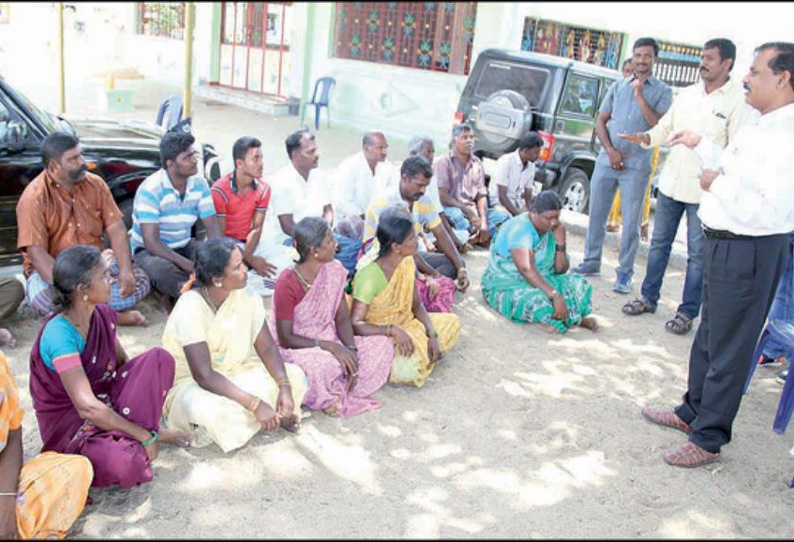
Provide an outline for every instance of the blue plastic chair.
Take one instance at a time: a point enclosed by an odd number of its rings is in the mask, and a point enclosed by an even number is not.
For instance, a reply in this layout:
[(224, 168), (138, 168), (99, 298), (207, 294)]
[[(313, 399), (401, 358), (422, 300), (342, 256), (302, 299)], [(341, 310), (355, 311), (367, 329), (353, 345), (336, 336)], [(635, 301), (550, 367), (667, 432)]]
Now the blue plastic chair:
[[(322, 107), (325, 107), (327, 111), (327, 127), (330, 127), (330, 109), (329, 104), (331, 91), (336, 83), (335, 79), (332, 77), (322, 77), (316, 81), (311, 101), (306, 105), (313, 105), (315, 108), (315, 130), (319, 130), (319, 124), (320, 114)], [(318, 91), (320, 95), (318, 100)]]
[[(790, 360), (794, 359), (794, 325), (778, 320), (770, 320), (760, 337), (752, 359), (744, 390), (746, 395), (759, 359), (762, 354), (768, 340), (773, 337), (782, 344), (786, 345), (786, 358)], [(773, 424), (773, 431), (780, 435), (784, 434), (790, 422), (794, 408), (794, 377), (789, 376), (783, 389)], [(794, 488), (794, 477), (788, 487)]]
[[(155, 121), (157, 125), (163, 127), (166, 131), (171, 129), (182, 120), (183, 110), (183, 104), (181, 96), (175, 94), (167, 97), (160, 104)], [(165, 126), (163, 126), (163, 122), (166, 118), (167, 114), (167, 122)]]

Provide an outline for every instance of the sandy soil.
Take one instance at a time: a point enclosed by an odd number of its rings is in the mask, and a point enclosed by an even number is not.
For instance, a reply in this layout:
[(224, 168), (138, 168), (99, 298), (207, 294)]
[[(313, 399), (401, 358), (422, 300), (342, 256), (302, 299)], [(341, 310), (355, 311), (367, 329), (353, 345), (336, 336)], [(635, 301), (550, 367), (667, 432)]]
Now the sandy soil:
[[(422, 390), (388, 385), (375, 396), (383, 402), (380, 409), (343, 422), (312, 411), (301, 434), (259, 434), (244, 448), (225, 455), (214, 445), (201, 449), (162, 448), (155, 465), (153, 482), (127, 491), (91, 490), (94, 501), (75, 526), (75, 537), (141, 538), (348, 538), (426, 537), (463, 538), (698, 538), (702, 537), (791, 538), (794, 534), (791, 518), (794, 494), (786, 485), (794, 470), (794, 459), (787, 453), (793, 439), (775, 435), (770, 428), (780, 392), (772, 370), (760, 368), (734, 426), (734, 442), (724, 448), (722, 463), (694, 470), (677, 469), (662, 463), (663, 452), (684, 442), (684, 434), (644, 422), (639, 410), (646, 404), (673, 405), (684, 391), (688, 351), (694, 334), (679, 338), (663, 330), (682, 286), (682, 272), (670, 270), (663, 293), (669, 294), (656, 314), (633, 318), (622, 316), (620, 306), (627, 298), (611, 292), (616, 253), (607, 248), (603, 277), (594, 279), (596, 312), (603, 328), (596, 334), (580, 329), (561, 336), (506, 321), (486, 306), (478, 286), (488, 253), (480, 250), (466, 256), (474, 284), (454, 308), (464, 323), (459, 344), (445, 358)], [(39, 325), (28, 308), (8, 321), (19, 346), (6, 352), (21, 388), (25, 409), (25, 457), (30, 458), (41, 446), (28, 392), (27, 357)], [(147, 329), (122, 329), (122, 342), (132, 355), (158, 344), (166, 318), (148, 300), (142, 308), (152, 323)], [(575, 263), (580, 260), (583, 240), (572, 235), (569, 243)], [(640, 280), (646, 262), (637, 260)]]

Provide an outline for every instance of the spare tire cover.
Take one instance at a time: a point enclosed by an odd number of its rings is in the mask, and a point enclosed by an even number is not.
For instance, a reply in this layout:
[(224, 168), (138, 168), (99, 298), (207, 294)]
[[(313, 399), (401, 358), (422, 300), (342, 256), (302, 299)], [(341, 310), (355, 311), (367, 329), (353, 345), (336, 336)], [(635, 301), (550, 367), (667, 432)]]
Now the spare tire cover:
[(482, 137), (498, 150), (506, 150), (510, 147), (523, 135), (531, 129), (532, 109), (530, 103), (523, 95), (511, 90), (500, 90), (492, 94), (484, 101), (479, 104), (475, 118), (475, 126)]

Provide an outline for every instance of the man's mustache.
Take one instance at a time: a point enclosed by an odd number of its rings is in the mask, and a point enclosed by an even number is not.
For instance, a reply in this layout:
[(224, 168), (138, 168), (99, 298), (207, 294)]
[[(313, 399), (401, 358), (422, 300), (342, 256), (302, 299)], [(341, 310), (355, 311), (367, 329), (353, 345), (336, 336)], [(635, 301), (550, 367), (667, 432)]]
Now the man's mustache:
[(83, 164), (75, 171), (69, 174), (72, 180), (76, 180), (81, 176), (83, 172), (88, 171), (88, 168), (86, 164)]

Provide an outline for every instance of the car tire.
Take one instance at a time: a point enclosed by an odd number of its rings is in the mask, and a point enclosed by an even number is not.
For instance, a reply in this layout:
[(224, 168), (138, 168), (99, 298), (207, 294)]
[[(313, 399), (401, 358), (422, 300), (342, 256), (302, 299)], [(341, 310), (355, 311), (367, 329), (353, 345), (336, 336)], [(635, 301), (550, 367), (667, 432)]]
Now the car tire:
[(586, 214), (589, 209), (590, 181), (588, 175), (581, 169), (574, 167), (570, 167), (566, 172), (562, 183), (559, 192), (563, 205), (564, 209)]

